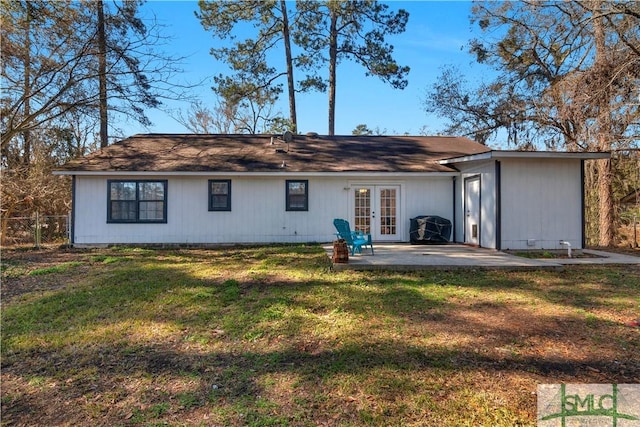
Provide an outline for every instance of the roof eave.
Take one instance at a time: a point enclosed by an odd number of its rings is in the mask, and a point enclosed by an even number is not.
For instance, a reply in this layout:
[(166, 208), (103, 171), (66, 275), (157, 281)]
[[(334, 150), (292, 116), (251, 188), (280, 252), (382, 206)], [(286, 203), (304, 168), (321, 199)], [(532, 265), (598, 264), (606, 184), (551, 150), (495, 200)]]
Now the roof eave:
[(440, 160), (439, 163), (442, 165), (452, 165), (462, 163), (482, 161), (492, 159), (575, 159), (586, 160), (607, 159), (611, 157), (611, 152), (565, 152), (543, 151), (518, 151), (494, 150), (488, 152)]
[(401, 172), (377, 171), (341, 171), (319, 172), (289, 171), (263, 171), (249, 172), (227, 171), (121, 171), (83, 171), (55, 170), (52, 174), (63, 176), (135, 176), (243, 176), (251, 176), (255, 177), (274, 176), (307, 176), (330, 177), (345, 176), (349, 177), (358, 176), (369, 176), (373, 177), (380, 176), (431, 177), (437, 176), (440, 177), (449, 177), (458, 176), (459, 172), (454, 170), (448, 171)]

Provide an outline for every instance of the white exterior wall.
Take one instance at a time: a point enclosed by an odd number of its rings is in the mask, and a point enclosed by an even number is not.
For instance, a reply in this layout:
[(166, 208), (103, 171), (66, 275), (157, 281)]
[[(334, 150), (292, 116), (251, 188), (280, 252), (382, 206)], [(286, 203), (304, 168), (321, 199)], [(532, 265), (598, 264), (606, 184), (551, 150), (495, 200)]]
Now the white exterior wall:
[(445, 177), (435, 177), (427, 180), (413, 181), (407, 181), (403, 193), (405, 195), (406, 203), (404, 207), (407, 229), (405, 233), (405, 240), (409, 241), (409, 232), (408, 228), (410, 219), (420, 215), (436, 215), (447, 219), (453, 222), (453, 180), (451, 176)]
[(560, 245), (561, 239), (570, 242), (573, 248), (582, 248), (582, 202), (581, 161), (577, 159), (562, 160), (558, 159), (550, 159), (543, 161), (528, 159), (506, 159), (501, 161), (502, 227), (502, 249), (566, 249), (566, 246)]
[(496, 190), (495, 161), (488, 161), (471, 165), (465, 164), (457, 165), (462, 172), (456, 181), (456, 220), (455, 225), (456, 235), (455, 242), (464, 243), (465, 211), (465, 179), (480, 176), (480, 246), (488, 248), (496, 248), (496, 221), (497, 217), (496, 202)]
[[(334, 239), (333, 218), (353, 219), (349, 201), (351, 185), (362, 184), (382, 185), (387, 184), (400, 185), (400, 222), (402, 241), (409, 241), (409, 219), (421, 214), (438, 215), (453, 220), (451, 176), (438, 177), (380, 177), (370, 178), (319, 176), (207, 176), (203, 175), (185, 176), (94, 176), (77, 175), (75, 184), (74, 229), (74, 245), (127, 244), (163, 244), (256, 243), (289, 242), (328, 242)], [(107, 183), (108, 179), (167, 180), (167, 224), (107, 223)], [(309, 183), (309, 210), (305, 212), (286, 212), (285, 207), (285, 183), (286, 179), (307, 179)], [(208, 212), (208, 179), (231, 179), (232, 208), (230, 212)]]
[(420, 215), (434, 215), (442, 217), (449, 220), (453, 223), (453, 177), (447, 176), (418, 181), (408, 181), (403, 192), (407, 204), (403, 206), (404, 218), (401, 224), (405, 227), (403, 233), (403, 241), (407, 243), (410, 239), (410, 219)]
[(560, 240), (570, 242), (573, 248), (582, 248), (582, 186), (581, 159), (500, 159), (500, 213), (497, 206), (498, 198), (497, 189), (496, 160), (457, 164), (462, 176), (456, 181), (456, 242), (464, 242), (464, 205), (465, 201), (464, 180), (479, 175), (481, 184), (481, 206), (480, 245), (487, 248), (493, 248), (523, 250), (548, 249), (566, 249), (566, 246), (560, 244)]

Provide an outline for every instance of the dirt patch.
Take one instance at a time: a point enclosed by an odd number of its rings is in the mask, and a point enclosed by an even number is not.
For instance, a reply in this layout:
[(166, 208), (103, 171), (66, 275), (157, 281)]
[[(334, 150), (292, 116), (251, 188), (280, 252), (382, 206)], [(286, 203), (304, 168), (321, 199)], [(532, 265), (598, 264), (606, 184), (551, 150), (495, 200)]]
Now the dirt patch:
[(22, 295), (35, 292), (39, 293), (64, 288), (67, 284), (68, 277), (64, 274), (46, 275), (34, 275), (33, 273), (39, 270), (45, 271), (46, 269), (70, 263), (74, 263), (79, 268), (88, 268), (88, 265), (80, 265), (88, 262), (87, 255), (91, 252), (82, 250), (45, 248), (35, 249), (23, 249), (3, 250), (1, 258), (2, 268), (2, 285), (0, 289), (0, 294), (3, 301), (8, 302)]
[(34, 248), (25, 247), (23, 248), (10, 248), (12, 249), (3, 248), (1, 254), (2, 263), (16, 264), (17, 263), (29, 264), (35, 267), (77, 260), (84, 255), (91, 253), (91, 250), (74, 249), (70, 248), (66, 249), (62, 249), (55, 247), (43, 247), (38, 249)]
[[(60, 334), (88, 329), (140, 324), (151, 335), (136, 341), (130, 333), (116, 340), (109, 333), (52, 349), (47, 341), (24, 352), (16, 345), (2, 360), (3, 425), (387, 425), (391, 424), (434, 425), (473, 424), (474, 415), (486, 412), (476, 425), (535, 425), (535, 388), (539, 383), (640, 383), (640, 365), (637, 355), (640, 329), (625, 325), (638, 314), (636, 300), (627, 301), (637, 290), (640, 274), (636, 267), (592, 267), (556, 272), (516, 272), (438, 273), (440, 280), (409, 274), (348, 272), (341, 275), (302, 276), (304, 271), (315, 269), (300, 253), (287, 258), (257, 251), (159, 251), (148, 254), (124, 254), (109, 250), (40, 250), (3, 252), (2, 303), (14, 304), (82, 282), (86, 273), (116, 274), (122, 261), (109, 265), (103, 262), (113, 255), (143, 261), (126, 274), (135, 276), (140, 265), (160, 283), (170, 274), (178, 284), (153, 291), (153, 284), (141, 286), (130, 296), (139, 298), (135, 311), (123, 310), (85, 323), (64, 322)], [(70, 270), (33, 276), (30, 272), (72, 263)], [(168, 307), (180, 292), (189, 296), (177, 307)], [(442, 417), (457, 411), (462, 415), (453, 420)], [(490, 416), (512, 410), (503, 420)], [(151, 304), (150, 315), (137, 313)]]
[[(569, 259), (568, 252), (565, 250), (547, 250), (549, 251), (541, 250), (521, 251), (515, 250), (507, 250), (503, 252), (513, 255), (526, 258), (535, 259)], [(588, 253), (581, 251), (572, 251), (572, 258), (600, 258), (600, 256), (594, 254)]]

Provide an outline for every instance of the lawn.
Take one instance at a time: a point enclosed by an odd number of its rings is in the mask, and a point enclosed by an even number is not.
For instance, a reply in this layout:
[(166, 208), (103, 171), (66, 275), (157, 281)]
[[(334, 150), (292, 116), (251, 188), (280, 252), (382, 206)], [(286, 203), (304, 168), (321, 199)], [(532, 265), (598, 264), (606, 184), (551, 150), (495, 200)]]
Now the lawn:
[(536, 424), (536, 385), (543, 383), (640, 383), (640, 329), (625, 325), (640, 316), (640, 269), (631, 266), (569, 267), (562, 271), (520, 271), (330, 272), (328, 257), (318, 245), (176, 250), (116, 248), (99, 250), (4, 250), (2, 256), (2, 425), (57, 426), (181, 426), (511, 426)]

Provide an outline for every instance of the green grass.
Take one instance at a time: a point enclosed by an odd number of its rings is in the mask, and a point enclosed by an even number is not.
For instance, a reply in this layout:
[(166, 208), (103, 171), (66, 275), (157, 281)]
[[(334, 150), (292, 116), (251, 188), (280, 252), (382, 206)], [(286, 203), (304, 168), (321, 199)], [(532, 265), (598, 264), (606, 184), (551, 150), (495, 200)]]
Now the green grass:
[(244, 247), (213, 250), (158, 250), (122, 248), (74, 253), (76, 258), (38, 269), (28, 269), (19, 258), (4, 254), (3, 293), (40, 279), (38, 290), (3, 300), (2, 325), (2, 422), (29, 425), (111, 425), (348, 426), (535, 425), (535, 390), (538, 383), (579, 382), (639, 382), (640, 370), (637, 360), (640, 337), (623, 323), (639, 316), (640, 272), (632, 267), (572, 267), (562, 271), (510, 272), (506, 271), (330, 272), (328, 258), (318, 245), (278, 245), (269, 247)]
[(82, 265), (84, 263), (77, 261), (72, 262), (67, 262), (63, 263), (53, 266), (31, 270), (28, 274), (30, 276), (38, 276), (50, 274), (55, 273), (62, 273), (67, 271), (75, 267)]

